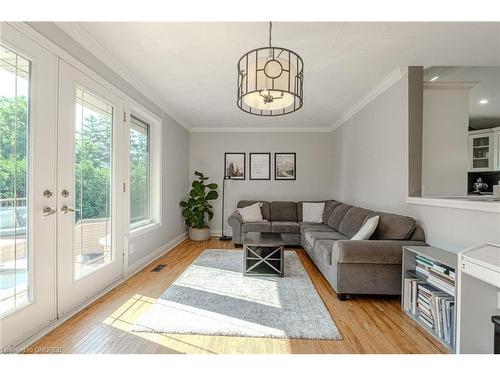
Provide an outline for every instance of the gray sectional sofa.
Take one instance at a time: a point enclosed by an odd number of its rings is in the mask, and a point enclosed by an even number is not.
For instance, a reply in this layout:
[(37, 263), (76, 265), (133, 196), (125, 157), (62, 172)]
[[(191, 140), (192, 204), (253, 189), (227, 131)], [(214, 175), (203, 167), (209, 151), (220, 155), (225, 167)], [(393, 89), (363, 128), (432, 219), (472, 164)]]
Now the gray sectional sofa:
[[(241, 217), (236, 211), (227, 219), (232, 228), (233, 242), (238, 245), (242, 243), (244, 233), (253, 232), (280, 233), (286, 245), (302, 246), (308, 255), (329, 282), (342, 301), (349, 294), (372, 294), (399, 295), (401, 291), (401, 272), (402, 246), (409, 245), (425, 246), (425, 236), (422, 229), (413, 218), (389, 213), (378, 212), (333, 201), (325, 201), (322, 225), (302, 222), (302, 202), (279, 201), (275, 202), (258, 201), (263, 203), (261, 209), (264, 222), (243, 223)], [(369, 218), (377, 215), (380, 217), (378, 227), (369, 240), (349, 240)], [(246, 200), (238, 202), (238, 209), (258, 202)]]

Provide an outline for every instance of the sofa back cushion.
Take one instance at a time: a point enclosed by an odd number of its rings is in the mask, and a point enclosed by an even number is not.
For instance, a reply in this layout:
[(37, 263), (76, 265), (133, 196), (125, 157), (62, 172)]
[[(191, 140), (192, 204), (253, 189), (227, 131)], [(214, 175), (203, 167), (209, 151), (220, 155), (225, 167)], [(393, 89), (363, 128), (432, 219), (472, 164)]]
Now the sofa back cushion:
[(343, 218), (339, 225), (338, 231), (350, 238), (352, 238), (359, 230), (363, 225), (367, 216), (373, 212), (364, 208), (356, 207), (351, 207), (346, 213)]
[(341, 204), (341, 203), (334, 200), (330, 200), (332, 201), (328, 201), (325, 203), (325, 207), (323, 213), (323, 223), (327, 223), (335, 208)]
[(344, 204), (338, 204), (334, 209), (328, 220), (327, 225), (331, 228), (337, 231), (339, 231), (339, 226), (342, 220), (347, 212), (351, 207), (351, 206)]
[(372, 215), (376, 215), (380, 216), (377, 228), (370, 239), (377, 240), (406, 240), (410, 238), (416, 227), (416, 224), (414, 219), (410, 217), (389, 213), (373, 213)]
[(270, 203), (271, 217), (271, 221), (293, 221), (298, 222), (297, 213), (297, 205), (295, 202), (285, 201), (274, 201)]
[(425, 242), (425, 234), (421, 226), (417, 224), (416, 223), (415, 228), (410, 237), (409, 240), (414, 241), (421, 241)]
[(270, 220), (271, 217), (270, 212), (270, 206), (269, 202), (265, 201), (249, 200), (242, 200), (238, 202), (237, 207), (237, 208), (241, 208), (249, 206), (254, 204), (258, 202), (262, 202), (261, 211), (264, 220)]

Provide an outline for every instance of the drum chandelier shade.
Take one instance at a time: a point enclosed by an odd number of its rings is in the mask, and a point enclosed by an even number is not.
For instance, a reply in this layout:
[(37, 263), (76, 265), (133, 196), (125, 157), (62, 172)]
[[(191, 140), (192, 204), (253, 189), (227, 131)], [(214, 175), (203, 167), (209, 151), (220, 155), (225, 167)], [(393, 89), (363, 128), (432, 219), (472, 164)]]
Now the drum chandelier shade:
[(285, 48), (271, 46), (272, 23), (270, 21), (269, 32), (269, 46), (252, 50), (243, 55), (238, 62), (237, 104), (240, 109), (248, 113), (261, 116), (277, 116), (291, 113), (301, 108), (303, 104), (303, 61), (297, 53)]

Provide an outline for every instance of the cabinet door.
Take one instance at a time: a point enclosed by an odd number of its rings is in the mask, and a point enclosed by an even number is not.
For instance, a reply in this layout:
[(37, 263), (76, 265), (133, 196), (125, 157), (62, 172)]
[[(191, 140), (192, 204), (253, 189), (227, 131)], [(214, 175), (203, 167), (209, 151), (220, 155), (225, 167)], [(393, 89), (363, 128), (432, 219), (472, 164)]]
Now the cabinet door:
[(494, 156), (493, 169), (497, 171), (500, 171), (500, 131), (495, 131), (493, 137), (493, 143), (494, 153), (493, 151)]
[(489, 171), (493, 169), (493, 149), (492, 145), (493, 141), (493, 134), (479, 134), (477, 135), (470, 135), (469, 138), (469, 169), (472, 171)]

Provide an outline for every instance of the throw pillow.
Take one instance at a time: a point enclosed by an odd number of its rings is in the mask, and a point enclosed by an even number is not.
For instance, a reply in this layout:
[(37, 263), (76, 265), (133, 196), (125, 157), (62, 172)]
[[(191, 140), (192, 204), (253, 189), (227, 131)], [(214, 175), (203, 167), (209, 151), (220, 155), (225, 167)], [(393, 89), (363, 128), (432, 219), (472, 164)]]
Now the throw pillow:
[(325, 202), (315, 203), (308, 202), (302, 203), (303, 216), (302, 214), (303, 220), (301, 221), (308, 223), (323, 223), (323, 213), (325, 205)]
[(352, 240), (368, 240), (377, 228), (379, 220), (379, 216), (374, 216), (366, 221), (365, 223), (359, 230), (351, 239)]
[(263, 204), (260, 202), (255, 203), (255, 204), (241, 208), (238, 208), (236, 211), (241, 215), (243, 223), (244, 222), (255, 222), (264, 221), (261, 210), (261, 208)]

